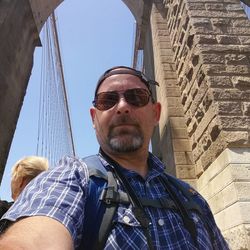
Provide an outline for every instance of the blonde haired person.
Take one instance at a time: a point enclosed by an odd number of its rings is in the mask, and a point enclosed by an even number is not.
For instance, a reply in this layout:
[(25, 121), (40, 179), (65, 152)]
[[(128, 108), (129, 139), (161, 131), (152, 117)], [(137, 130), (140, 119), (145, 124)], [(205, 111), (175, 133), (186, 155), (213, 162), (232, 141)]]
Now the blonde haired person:
[[(16, 162), (12, 168), (11, 181), (11, 187), (12, 199), (15, 201), (26, 186), (29, 182), (42, 172), (48, 170), (49, 164), (47, 159), (43, 157), (35, 156), (29, 156), (21, 159)], [(6, 213), (11, 206), (12, 206), (13, 202), (9, 202), (4, 200), (0, 200), (0, 218)], [(1, 231), (1, 222), (0, 224), (0, 233)]]
[(49, 164), (47, 159), (43, 157), (35, 156), (29, 156), (23, 158), (16, 162), (12, 168), (11, 183), (11, 188), (12, 198), (15, 202), (19, 195), (28, 183), (38, 175), (42, 172), (48, 170)]

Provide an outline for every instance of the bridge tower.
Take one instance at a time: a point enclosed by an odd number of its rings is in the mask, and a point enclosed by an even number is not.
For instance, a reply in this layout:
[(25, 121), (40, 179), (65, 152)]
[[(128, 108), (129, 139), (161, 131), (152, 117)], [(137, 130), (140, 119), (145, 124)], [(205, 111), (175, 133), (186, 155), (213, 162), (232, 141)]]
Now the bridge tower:
[[(250, 215), (250, 141), (249, 136), (250, 110), (250, 24), (239, 0), (225, 0), (221, 1), (207, 0), (194, 1), (190, 0), (123, 0), (135, 17), (137, 25), (135, 45), (134, 64), (138, 66), (138, 57), (143, 57), (143, 66), (148, 75), (155, 78), (160, 84), (160, 88), (155, 90), (156, 98), (163, 103), (163, 112), (161, 121), (152, 138), (153, 151), (166, 163), (169, 172), (191, 183), (209, 202), (218, 224), (232, 249), (250, 249)], [(13, 0), (11, 1), (0, 1), (0, 127), (0, 180), (2, 175), (20, 111), (33, 64), (33, 53), (36, 46), (40, 46), (39, 33), (44, 23), (55, 8), (60, 4), (63, 0)]]

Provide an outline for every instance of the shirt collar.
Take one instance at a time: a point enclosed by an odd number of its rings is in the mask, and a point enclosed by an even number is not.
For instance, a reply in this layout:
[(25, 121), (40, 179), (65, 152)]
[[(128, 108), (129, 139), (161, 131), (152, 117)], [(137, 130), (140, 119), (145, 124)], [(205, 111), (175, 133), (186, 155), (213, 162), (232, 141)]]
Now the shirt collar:
[[(152, 178), (156, 176), (158, 176), (163, 173), (166, 167), (165, 166), (160, 160), (160, 159), (151, 153), (149, 152), (148, 160), (149, 168), (150, 168), (149, 172), (147, 176), (147, 178)], [(99, 153), (98, 155), (102, 163), (106, 169), (110, 169), (111, 167), (104, 157)], [(124, 174), (128, 176), (136, 174), (134, 171), (128, 170), (124, 168), (121, 165), (121, 169)]]

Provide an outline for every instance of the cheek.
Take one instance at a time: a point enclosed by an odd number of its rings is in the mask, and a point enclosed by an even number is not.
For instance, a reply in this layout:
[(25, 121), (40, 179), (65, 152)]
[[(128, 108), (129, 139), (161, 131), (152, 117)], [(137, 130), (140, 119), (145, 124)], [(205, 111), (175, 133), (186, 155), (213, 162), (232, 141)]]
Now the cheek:
[(157, 123), (155, 119), (155, 116), (151, 113), (153, 112), (146, 112), (141, 115), (140, 114), (140, 118), (138, 115), (139, 122), (140, 120), (141, 126), (145, 131), (145, 132), (149, 133), (153, 133), (152, 132)]
[(95, 117), (94, 126), (94, 127), (98, 133), (100, 131), (102, 133), (109, 129), (110, 121), (111, 121), (111, 117), (104, 114)]

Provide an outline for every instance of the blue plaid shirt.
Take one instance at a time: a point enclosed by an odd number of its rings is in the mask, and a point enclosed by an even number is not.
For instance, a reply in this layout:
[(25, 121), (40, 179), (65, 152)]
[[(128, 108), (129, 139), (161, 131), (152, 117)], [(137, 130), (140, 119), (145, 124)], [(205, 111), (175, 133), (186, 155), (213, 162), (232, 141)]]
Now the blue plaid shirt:
[[(64, 157), (60, 162), (58, 166), (51, 170), (41, 174), (30, 183), (21, 194), (18, 199), (3, 218), (14, 221), (21, 217), (27, 216), (44, 215), (55, 219), (61, 222), (69, 231), (73, 238), (75, 249), (81, 249), (80, 243), (83, 237), (84, 211), (88, 189), (89, 176), (87, 167), (81, 159), (70, 157)], [(205, 227), (205, 222), (193, 211), (191, 216), (196, 225), (197, 235), (197, 245), (195, 246), (188, 230), (184, 227), (182, 219), (178, 212), (167, 209), (147, 207), (145, 209), (146, 213), (150, 219), (150, 232), (153, 243), (155, 249), (171, 249), (175, 250), (196, 249), (216, 249), (220, 250), (229, 249), (228, 246), (215, 223), (213, 216), (205, 200), (197, 193), (197, 196), (206, 216), (207, 222), (213, 233), (213, 242)], [(140, 224), (132, 212), (131, 205), (125, 205), (119, 204), (117, 212), (114, 217), (114, 225), (106, 243), (105, 249), (128, 249), (135, 250), (148, 249), (147, 241)], [(151, 153), (149, 157), (150, 163), (150, 170), (145, 179), (133, 171), (122, 169), (133, 189), (139, 197), (156, 198), (170, 197), (164, 187), (157, 177), (164, 173), (164, 165), (154, 156)], [(109, 168), (108, 162), (101, 158), (101, 160), (105, 168)], [(185, 200), (181, 193), (179, 193), (180, 198)], [(119, 189), (123, 188), (118, 185)]]

